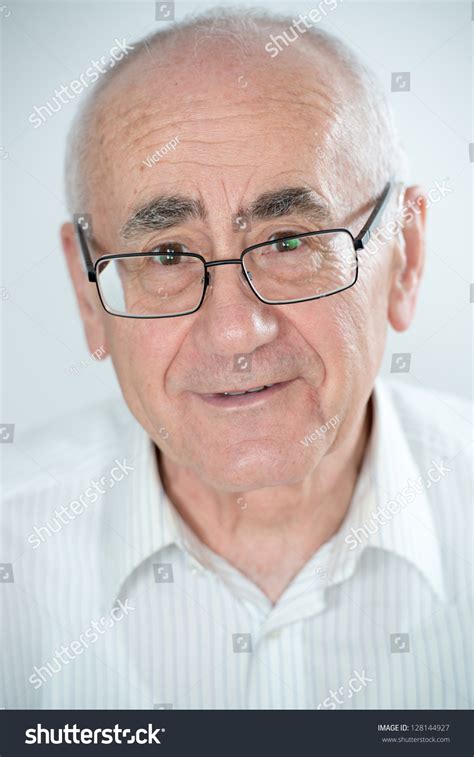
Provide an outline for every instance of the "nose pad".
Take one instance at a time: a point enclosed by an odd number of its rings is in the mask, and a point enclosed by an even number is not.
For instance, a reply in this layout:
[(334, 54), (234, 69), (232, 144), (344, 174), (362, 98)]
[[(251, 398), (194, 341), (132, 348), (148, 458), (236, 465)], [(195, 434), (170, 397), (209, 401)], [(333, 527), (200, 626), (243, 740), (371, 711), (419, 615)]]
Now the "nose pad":
[(213, 279), (212, 275), (208, 269), (206, 269), (201, 281), (201, 282), (205, 287), (204, 303), (207, 300), (209, 295), (212, 290), (213, 286)]
[[(206, 294), (205, 298), (207, 298), (208, 292), (213, 289), (214, 272), (212, 272), (208, 269), (206, 269), (205, 273), (201, 282), (206, 284)], [(240, 277), (242, 282), (248, 287), (248, 282), (241, 266), (239, 270)], [(252, 275), (250, 271), (247, 271), (247, 275), (250, 281), (252, 281)]]

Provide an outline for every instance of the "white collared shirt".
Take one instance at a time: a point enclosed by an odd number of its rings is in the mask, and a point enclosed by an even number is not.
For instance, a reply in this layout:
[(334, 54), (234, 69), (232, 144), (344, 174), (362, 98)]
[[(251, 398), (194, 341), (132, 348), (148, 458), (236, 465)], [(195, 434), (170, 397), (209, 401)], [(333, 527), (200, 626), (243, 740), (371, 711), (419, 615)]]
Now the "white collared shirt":
[(122, 402), (113, 401), (18, 438), (2, 448), (8, 479), (2, 513), (0, 552), (1, 649), (4, 659), (0, 706), (8, 708), (83, 708), (270, 709), (468, 708), (472, 706), (472, 620), (468, 610), (472, 593), (472, 413), (468, 401), (377, 379), (374, 390), (373, 429), (347, 515), (338, 533), (318, 550), (273, 605), (257, 586), (201, 542), (173, 508), (161, 485), (153, 443)]

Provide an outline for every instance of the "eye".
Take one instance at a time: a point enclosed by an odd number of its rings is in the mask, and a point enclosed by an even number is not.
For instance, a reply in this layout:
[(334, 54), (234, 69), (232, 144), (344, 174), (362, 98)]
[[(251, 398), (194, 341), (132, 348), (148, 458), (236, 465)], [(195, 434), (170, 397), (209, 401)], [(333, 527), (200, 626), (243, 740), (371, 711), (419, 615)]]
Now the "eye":
[(297, 250), (299, 248), (303, 245), (303, 240), (299, 239), (295, 232), (295, 238), (280, 239), (283, 237), (290, 237), (293, 232), (292, 230), (284, 230), (273, 235), (269, 239), (270, 242), (274, 239), (278, 239), (281, 241), (276, 241), (272, 248), (280, 252), (285, 252)]
[(152, 262), (162, 266), (173, 265), (178, 265), (187, 259), (180, 257), (183, 252), (190, 252), (183, 244), (176, 242), (168, 241), (153, 247), (150, 251), (157, 254), (149, 257), (150, 262)]

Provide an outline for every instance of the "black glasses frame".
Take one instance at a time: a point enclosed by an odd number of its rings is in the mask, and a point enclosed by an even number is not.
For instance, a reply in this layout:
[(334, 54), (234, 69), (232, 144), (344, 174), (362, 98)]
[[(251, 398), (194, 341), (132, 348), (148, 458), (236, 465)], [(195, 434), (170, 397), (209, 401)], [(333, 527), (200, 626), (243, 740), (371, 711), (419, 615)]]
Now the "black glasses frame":
[[(75, 220), (75, 229), (84, 261), (89, 281), (96, 284), (99, 297), (103, 308), (110, 314), (119, 317), (144, 319), (153, 318), (168, 318), (191, 314), (197, 311), (203, 303), (210, 280), (208, 269), (215, 266), (234, 264), (240, 265), (243, 274), (252, 291), (261, 302), (272, 305), (290, 304), (315, 300), (333, 295), (351, 288), (358, 281), (358, 258), (357, 251), (365, 248), (369, 241), (373, 230), (380, 219), (395, 186), (395, 182), (392, 178), (386, 184), (374, 208), (362, 228), (355, 237), (348, 228), (339, 227), (290, 235), (272, 240), (251, 245), (242, 251), (240, 258), (211, 261), (206, 261), (204, 257), (197, 253), (179, 253), (180, 256), (187, 256), (196, 258), (202, 261), (205, 272), (201, 299), (196, 307), (183, 313), (155, 315), (134, 315), (117, 313), (109, 310), (102, 296), (97, 275), (97, 266), (104, 261), (129, 257), (155, 257), (157, 252), (139, 253), (127, 253), (109, 254), (99, 257), (94, 265), (90, 252), (85, 232), (79, 220)], [(299, 299), (275, 301), (268, 301), (259, 294), (253, 285), (250, 273), (246, 270), (244, 262), (246, 255), (255, 250), (276, 242), (325, 234), (333, 232), (343, 232), (349, 235), (353, 244), (355, 256), (355, 273), (354, 280), (351, 284), (331, 292)]]

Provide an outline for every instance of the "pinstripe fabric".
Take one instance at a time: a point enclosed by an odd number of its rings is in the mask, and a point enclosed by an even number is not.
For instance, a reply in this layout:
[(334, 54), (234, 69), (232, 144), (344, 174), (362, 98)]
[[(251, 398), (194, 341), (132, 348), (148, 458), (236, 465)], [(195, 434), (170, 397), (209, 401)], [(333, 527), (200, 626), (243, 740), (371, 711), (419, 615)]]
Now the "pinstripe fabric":
[[(0, 705), (9, 708), (271, 708), (294, 709), (377, 708), (464, 708), (472, 706), (472, 469), (471, 452), (472, 418), (469, 404), (455, 397), (376, 380), (373, 430), (347, 516), (338, 533), (315, 553), (274, 606), (252, 582), (201, 543), (171, 505), (162, 488), (150, 439), (122, 404), (116, 401), (27, 435), (4, 451), (8, 476), (2, 512), (0, 563), (13, 564), (14, 581), (0, 584), (2, 672)], [(109, 481), (111, 469), (119, 459), (132, 468), (75, 518), (59, 526), (54, 519), (54, 509), (77, 500), (89, 488), (91, 479)], [(85, 636), (92, 623), (108, 617), (119, 601), (128, 613), (106, 630)], [(373, 512), (390, 501), (402, 503), (398, 512), (376, 523)], [(34, 547), (33, 528), (49, 523), (52, 532)], [(421, 476), (426, 483), (409, 501), (405, 488)], [(442, 473), (436, 482), (428, 477), (435, 460)], [(31, 461), (29, 475), (24, 474), (25, 458)]]

